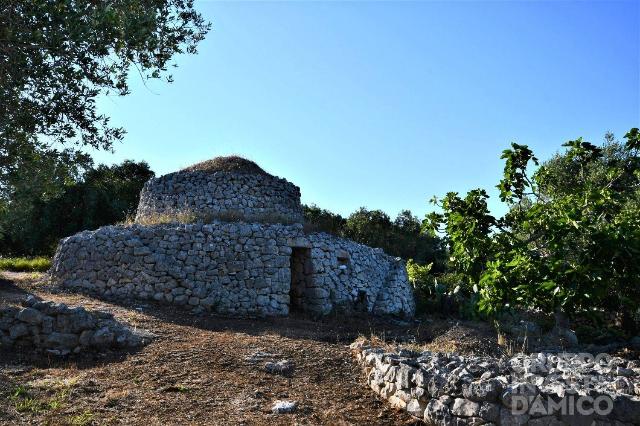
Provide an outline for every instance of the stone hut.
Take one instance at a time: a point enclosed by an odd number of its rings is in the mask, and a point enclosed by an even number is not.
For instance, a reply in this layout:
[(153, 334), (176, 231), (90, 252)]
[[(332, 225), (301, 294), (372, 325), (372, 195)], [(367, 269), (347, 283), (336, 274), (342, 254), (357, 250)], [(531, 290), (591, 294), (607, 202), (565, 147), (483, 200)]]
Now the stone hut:
[(335, 310), (367, 312), (376, 315), (413, 316), (415, 304), (403, 261), (386, 255), (381, 249), (373, 248), (325, 233), (306, 233), (303, 228), (303, 214), (298, 187), (284, 179), (270, 175), (254, 163), (238, 157), (219, 157), (183, 170), (149, 180), (142, 190), (135, 224), (107, 226), (94, 231), (85, 231), (61, 240), (51, 270), (52, 278), (61, 286), (113, 299), (132, 299), (151, 300), (188, 307), (198, 312), (212, 312), (229, 315), (285, 316), (294, 311), (323, 316)]

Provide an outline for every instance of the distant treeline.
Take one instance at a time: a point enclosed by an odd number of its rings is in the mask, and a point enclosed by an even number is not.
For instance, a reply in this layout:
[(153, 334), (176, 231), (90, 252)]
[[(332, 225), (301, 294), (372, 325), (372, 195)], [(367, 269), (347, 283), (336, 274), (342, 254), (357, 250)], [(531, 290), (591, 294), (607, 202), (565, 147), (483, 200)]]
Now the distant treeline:
[(0, 166), (0, 256), (21, 256), (52, 255), (59, 240), (77, 232), (123, 221), (135, 211), (143, 184), (154, 175), (147, 163), (128, 161), (112, 166), (101, 165), (95, 166), (89, 156), (72, 150), (59, 151), (42, 149), (17, 144), (9, 147), (12, 161)]

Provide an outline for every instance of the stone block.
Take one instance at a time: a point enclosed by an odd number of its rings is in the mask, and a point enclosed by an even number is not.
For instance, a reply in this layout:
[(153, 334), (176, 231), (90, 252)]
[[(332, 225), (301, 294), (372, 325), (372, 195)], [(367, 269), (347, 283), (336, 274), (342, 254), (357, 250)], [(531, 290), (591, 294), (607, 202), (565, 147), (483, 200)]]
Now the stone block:
[(16, 317), (17, 320), (33, 325), (37, 325), (41, 323), (43, 316), (41, 312), (35, 309), (31, 308), (24, 308), (19, 311)]
[(480, 411), (480, 405), (476, 402), (470, 401), (466, 399), (460, 398), (456, 398), (453, 403), (451, 409), (451, 413), (457, 416), (464, 417), (475, 417), (479, 415)]
[(52, 348), (56, 348), (71, 349), (75, 348), (78, 344), (79, 339), (77, 334), (71, 333), (65, 333), (53, 332), (45, 337), (44, 343), (45, 347)]

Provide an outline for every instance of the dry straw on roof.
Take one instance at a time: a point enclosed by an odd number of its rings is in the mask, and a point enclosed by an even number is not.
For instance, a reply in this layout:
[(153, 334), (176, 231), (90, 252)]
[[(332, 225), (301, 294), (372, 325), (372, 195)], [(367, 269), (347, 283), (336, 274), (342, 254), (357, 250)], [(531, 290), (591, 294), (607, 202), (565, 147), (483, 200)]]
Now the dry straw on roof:
[(195, 164), (184, 169), (186, 171), (201, 171), (213, 173), (213, 172), (222, 171), (240, 173), (269, 175), (264, 170), (253, 161), (237, 156), (221, 156)]

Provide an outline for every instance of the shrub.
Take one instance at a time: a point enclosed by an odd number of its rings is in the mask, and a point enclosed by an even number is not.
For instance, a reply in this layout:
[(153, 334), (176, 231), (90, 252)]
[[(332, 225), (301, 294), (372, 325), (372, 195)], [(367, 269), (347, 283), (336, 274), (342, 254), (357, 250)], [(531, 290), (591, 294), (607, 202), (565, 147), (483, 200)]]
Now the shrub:
[(416, 301), (416, 308), (418, 313), (434, 312), (445, 315), (456, 315), (465, 318), (476, 318), (476, 313), (474, 308), (477, 298), (465, 285), (461, 274), (451, 273), (431, 274), (432, 264), (421, 265), (410, 259), (407, 263), (407, 271), (409, 280), (413, 287)]
[(44, 150), (32, 150), (20, 153), (18, 164), (8, 175), (6, 187), (0, 186), (0, 256), (23, 256), (52, 255), (60, 239), (86, 229), (95, 229), (101, 226), (113, 224), (123, 220), (134, 212), (138, 203), (140, 191), (146, 181), (154, 175), (146, 163), (128, 161), (112, 166), (101, 165), (94, 167), (90, 158), (68, 152), (51, 152)]
[(346, 220), (341, 215), (336, 214), (312, 204), (313, 205), (303, 205), (304, 219), (304, 229), (306, 233), (319, 232), (324, 232), (342, 237)]
[(423, 223), (408, 210), (401, 211), (394, 220), (381, 210), (369, 210), (362, 207), (350, 215), (346, 219), (339, 215), (313, 205), (303, 207), (305, 220), (304, 229), (305, 233), (320, 232), (325, 232), (352, 240), (369, 246), (382, 248), (387, 254), (405, 259), (413, 259), (421, 265), (432, 263), (434, 272), (444, 272), (445, 256), (446, 251), (442, 239), (423, 233), (421, 229)]

